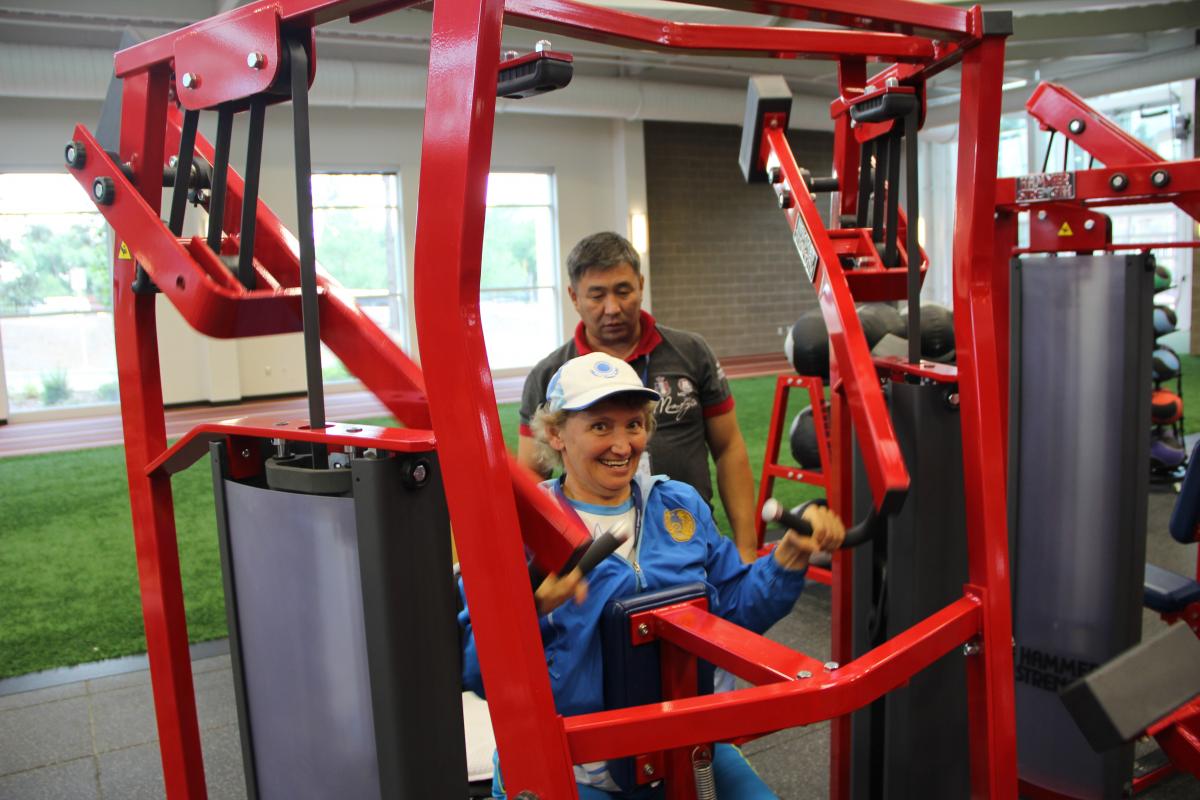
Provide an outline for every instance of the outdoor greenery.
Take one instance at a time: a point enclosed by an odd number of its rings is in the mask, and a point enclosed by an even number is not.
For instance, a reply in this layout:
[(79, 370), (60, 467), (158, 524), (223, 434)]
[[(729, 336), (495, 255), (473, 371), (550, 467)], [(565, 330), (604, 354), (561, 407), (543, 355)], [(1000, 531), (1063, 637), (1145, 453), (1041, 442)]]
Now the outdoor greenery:
[(547, 207), (495, 207), (489, 209), (485, 223), (481, 288), (502, 288), (532, 287), (538, 285), (536, 232), (537, 216), (549, 216)]
[[(122, 447), (109, 447), (71, 453), (56, 453), (0, 459), (0, 583), (0, 677), (142, 652), (145, 648)], [(204, 460), (172, 478), (177, 536), (190, 636), (194, 642), (223, 637), (226, 633), (209, 464)], [(731, 380), (738, 417), (747, 441), (752, 469), (757, 476), (761, 468), (773, 398), (774, 377)], [(1184, 356), (1184, 398), (1200, 398), (1200, 357)], [(779, 480), (775, 496), (788, 505), (818, 494), (813, 488)], [(518, 424), (516, 403), (498, 407), (508, 447), (515, 450)], [(1188, 432), (1200, 431), (1200, 412), (1188, 417)], [(727, 520), (718, 502), (715, 515), (721, 528), (727, 530)], [(793, 414), (806, 402), (795, 396), (791, 410)], [(386, 425), (388, 420), (363, 420)]]
[(7, 262), (17, 268), (8, 270), (0, 278), (0, 314), (15, 314), (28, 313), (49, 297), (84, 296), (90, 307), (108, 309), (111, 305), (111, 254), (109, 250), (107, 229), (98, 213), (94, 218), (56, 227), (44, 224), (33, 224), (11, 240), (0, 239), (0, 263)]

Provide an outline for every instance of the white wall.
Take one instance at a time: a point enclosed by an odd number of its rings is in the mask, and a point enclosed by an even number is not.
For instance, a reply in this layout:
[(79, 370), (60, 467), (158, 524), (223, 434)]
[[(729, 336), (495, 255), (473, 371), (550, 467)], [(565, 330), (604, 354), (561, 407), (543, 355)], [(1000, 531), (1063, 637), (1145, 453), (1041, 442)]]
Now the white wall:
[[(645, 210), (644, 160), (641, 122), (502, 113), (497, 116), (493, 150), (493, 169), (549, 169), (557, 176), (559, 268), (572, 245), (586, 234), (605, 229), (627, 232), (630, 211)], [(160, 299), (159, 338), (165, 403), (227, 400), (300, 391), (304, 388), (302, 340), (298, 334), (222, 342), (192, 332), (165, 299)], [(411, 291), (423, 112), (415, 110), (346, 109), (319, 107), (312, 109), (312, 161), (314, 170), (395, 170), (400, 173), (407, 289)], [(94, 127), (101, 111), (98, 102), (0, 98), (0, 171), (62, 171), (62, 152), (76, 121)], [(290, 228), (296, 223), (290, 105), (280, 105), (268, 110), (260, 194)], [(578, 319), (565, 292), (565, 270), (562, 275), (562, 337), (569, 336)], [(240, 169), (244, 156), (245, 129), (239, 125), (234, 131), (232, 155), (233, 166)], [(201, 131), (212, 141), (215, 125), (215, 113), (202, 116)], [(416, 343), (416, 333), (410, 308), (408, 342)], [(198, 223), (189, 215), (189, 230)]]

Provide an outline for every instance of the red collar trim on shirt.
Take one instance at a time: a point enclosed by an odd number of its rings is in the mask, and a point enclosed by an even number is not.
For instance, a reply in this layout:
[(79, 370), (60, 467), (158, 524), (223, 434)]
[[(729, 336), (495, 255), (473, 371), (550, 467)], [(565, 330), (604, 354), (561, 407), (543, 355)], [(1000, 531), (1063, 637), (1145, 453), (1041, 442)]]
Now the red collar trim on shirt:
[[(641, 329), (640, 338), (636, 347), (626, 358), (626, 362), (631, 362), (653, 351), (662, 341), (662, 337), (657, 329), (655, 320), (648, 312), (640, 311), (640, 325)], [(587, 342), (585, 329), (583, 323), (579, 322), (575, 331), (574, 340), (578, 355), (585, 355), (594, 351)]]

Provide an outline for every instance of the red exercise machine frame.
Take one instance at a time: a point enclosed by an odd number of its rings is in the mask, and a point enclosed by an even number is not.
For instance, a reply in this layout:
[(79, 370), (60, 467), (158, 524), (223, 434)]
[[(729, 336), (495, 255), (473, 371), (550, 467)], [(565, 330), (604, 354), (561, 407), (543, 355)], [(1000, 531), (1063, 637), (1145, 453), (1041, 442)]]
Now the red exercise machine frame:
[[(370, 434), (391, 450), (427, 444), (434, 431), (498, 741), (510, 790), (545, 798), (575, 797), (571, 763), (667, 750), (834, 718), (833, 797), (849, 797), (848, 716), (964, 642), (976, 643), (968, 662), (972, 797), (1011, 798), (1016, 794), (1010, 611), (1005, 509), (1002, 366), (1005, 320), (993, 302), (995, 176), (1005, 31), (987, 30), (983, 11), (896, 0), (883, 6), (861, 0), (775, 0), (771, 13), (850, 27), (843, 31), (675, 23), (559, 0), (459, 0), (434, 4), (416, 244), (415, 305), (424, 374), (324, 275), (317, 280), (323, 340), (411, 431), (403, 435)], [(541, 494), (505, 452), (480, 325), (479, 277), (502, 23), (608, 44), (675, 51), (837, 61), (841, 103), (878, 89), (890, 78), (911, 86), (954, 64), (963, 67), (954, 272), (970, 577), (962, 598), (853, 662), (848, 639), (834, 640), (841, 669), (816, 671), (811, 660), (694, 609), (653, 611), (646, 624), (666, 644), (664, 664), (685, 670), (701, 656), (759, 684), (738, 692), (564, 718), (554, 708), (525, 567), (525, 546), (550, 570), (564, 563), (587, 536)], [(180, 136), (176, 102), (186, 109), (240, 108), (276, 86), (288, 38), (314, 50), (313, 26), (342, 17), (356, 21), (415, 4), (415, 0), (261, 0), (119, 52), (115, 61), (123, 99), (119, 154), (114, 162), (82, 126), (74, 132), (87, 157), (71, 169), (86, 189), (107, 181), (109, 190), (94, 195), (121, 245), (114, 254), (114, 320), (135, 541), (166, 790), (171, 800), (206, 796), (168, 474), (181, 457), (166, 447), (153, 295), (133, 291), (139, 265), (198, 331), (227, 338), (299, 330), (299, 268), (291, 237), (263, 202), (258, 202), (252, 268), (264, 288), (249, 290), (231, 282), (201, 242), (178, 240), (158, 217), (168, 144)], [(848, 319), (834, 335), (840, 374), (855, 376), (833, 400), (830, 501), (845, 517), (850, 515), (850, 429), (889, 431), (861, 334)], [(856, 133), (844, 113), (836, 116), (835, 160), (843, 208), (852, 211), (857, 175)], [(908, 480), (898, 453), (869, 471), (877, 503)], [(235, 202), (243, 188), (231, 170), (220, 252), (237, 251), (241, 232)], [(819, 294), (828, 321), (844, 319), (827, 281), (841, 271), (823, 255)], [(235, 422), (191, 436), (259, 436), (264, 425)], [(749, 12), (762, 9), (748, 0), (705, 0), (704, 5)], [(666, 775), (673, 799), (691, 796), (684, 780), (672, 780), (670, 753)], [(866, 61), (896, 62), (868, 83)], [(835, 614), (848, 607), (848, 586), (835, 587)], [(351, 434), (338, 428), (323, 434), (335, 445)], [(284, 439), (322, 437), (290, 429)]]

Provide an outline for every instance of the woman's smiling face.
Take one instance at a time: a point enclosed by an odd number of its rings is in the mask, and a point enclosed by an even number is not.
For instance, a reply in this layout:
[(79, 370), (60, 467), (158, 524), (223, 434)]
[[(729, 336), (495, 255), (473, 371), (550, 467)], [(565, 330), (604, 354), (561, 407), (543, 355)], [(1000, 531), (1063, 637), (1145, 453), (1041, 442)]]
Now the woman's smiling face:
[(565, 472), (564, 488), (568, 496), (579, 501), (607, 505), (619, 504), (629, 496), (631, 483), (649, 436), (646, 424), (646, 402), (640, 398), (631, 403), (628, 399), (617, 398), (601, 402), (587, 409), (571, 413), (562, 426), (550, 432), (548, 439), (550, 445), (561, 453)]

